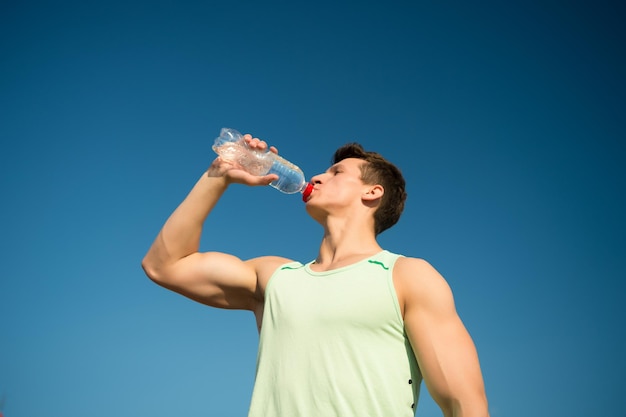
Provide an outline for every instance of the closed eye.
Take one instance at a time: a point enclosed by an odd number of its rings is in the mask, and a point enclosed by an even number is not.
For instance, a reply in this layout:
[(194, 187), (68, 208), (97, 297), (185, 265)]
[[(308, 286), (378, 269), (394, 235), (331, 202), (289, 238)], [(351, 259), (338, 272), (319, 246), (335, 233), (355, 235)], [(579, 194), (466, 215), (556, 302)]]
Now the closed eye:
[(327, 171), (328, 172), (334, 175), (345, 172), (345, 170), (341, 163), (339, 163), (330, 167)]
[(336, 166), (334, 166), (329, 169), (329, 171), (334, 175), (336, 175), (344, 171), (340, 168)]

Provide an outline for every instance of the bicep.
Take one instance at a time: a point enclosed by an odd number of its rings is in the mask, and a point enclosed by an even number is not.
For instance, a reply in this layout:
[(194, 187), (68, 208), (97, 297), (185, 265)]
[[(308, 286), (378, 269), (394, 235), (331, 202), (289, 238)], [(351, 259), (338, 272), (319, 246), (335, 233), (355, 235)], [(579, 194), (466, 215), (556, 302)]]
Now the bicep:
[(208, 252), (193, 254), (181, 259), (169, 267), (165, 278), (159, 284), (169, 289), (201, 303), (218, 308), (253, 310), (255, 308), (257, 291), (257, 273), (252, 263), (243, 261), (235, 256), (217, 252)]

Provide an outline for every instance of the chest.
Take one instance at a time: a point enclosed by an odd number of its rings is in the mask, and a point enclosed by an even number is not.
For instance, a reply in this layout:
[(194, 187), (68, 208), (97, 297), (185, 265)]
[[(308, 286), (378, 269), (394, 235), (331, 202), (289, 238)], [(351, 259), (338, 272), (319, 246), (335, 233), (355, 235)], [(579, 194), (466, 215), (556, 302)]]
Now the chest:
[(398, 303), (390, 272), (376, 268), (363, 268), (348, 274), (337, 274), (317, 276), (308, 274), (302, 270), (280, 274), (273, 279), (266, 294), (265, 309), (263, 325), (270, 325), (277, 330), (281, 330), (295, 334), (300, 331), (314, 331), (318, 333), (332, 333), (348, 331), (367, 331), (403, 327)]

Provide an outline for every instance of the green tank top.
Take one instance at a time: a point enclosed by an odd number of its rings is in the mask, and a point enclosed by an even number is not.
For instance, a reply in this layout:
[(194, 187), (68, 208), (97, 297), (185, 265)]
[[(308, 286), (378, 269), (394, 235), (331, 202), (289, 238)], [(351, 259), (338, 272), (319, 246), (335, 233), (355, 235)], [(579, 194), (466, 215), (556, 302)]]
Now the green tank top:
[(260, 335), (255, 384), (252, 396), (249, 417), (393, 417), (414, 416), (422, 377), (406, 334), (392, 278), (393, 265), (399, 256), (384, 250), (377, 254), (354, 264), (330, 271), (314, 272), (309, 265), (295, 262), (281, 266), (272, 276), (266, 288), (265, 307)]

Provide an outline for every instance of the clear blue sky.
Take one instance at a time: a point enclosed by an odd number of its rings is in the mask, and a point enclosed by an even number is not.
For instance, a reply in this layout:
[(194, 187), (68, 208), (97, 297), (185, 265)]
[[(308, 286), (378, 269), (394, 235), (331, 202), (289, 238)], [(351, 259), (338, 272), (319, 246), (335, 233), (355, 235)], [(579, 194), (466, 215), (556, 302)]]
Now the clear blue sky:
[[(624, 261), (626, 257), (626, 110), (625, 7), (619, 2), (512, 1), (441, 2), (133, 1), (6, 1), (0, 5), (0, 205), (0, 392), (6, 417), (195, 416), (237, 417), (246, 415), (253, 380), (258, 336), (251, 313), (211, 309), (164, 290), (146, 279), (139, 264), (157, 231), (212, 160), (211, 143), (224, 126), (264, 138), (311, 176), (326, 169), (334, 149), (353, 140), (394, 160), (407, 177), (409, 198), (402, 221), (379, 237), (381, 245), (394, 252), (427, 259), (447, 278), (456, 296), (457, 307), (478, 347), (493, 417), (620, 416), (625, 414), (626, 330)], [(286, 196), (269, 187), (253, 188), (231, 188), (208, 222), (201, 249), (226, 251), (245, 258), (273, 253), (306, 262), (316, 257), (321, 231), (296, 196)], [(426, 393), (416, 412), (420, 417), (441, 415)]]

